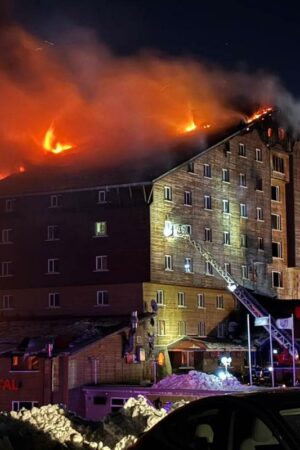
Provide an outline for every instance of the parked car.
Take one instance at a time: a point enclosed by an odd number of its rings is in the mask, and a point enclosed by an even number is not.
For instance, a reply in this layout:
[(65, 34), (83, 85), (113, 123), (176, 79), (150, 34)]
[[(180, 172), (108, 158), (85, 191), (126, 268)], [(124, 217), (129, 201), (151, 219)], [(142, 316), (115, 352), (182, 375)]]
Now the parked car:
[(212, 450), (300, 450), (300, 390), (296, 389), (266, 389), (257, 392), (212, 396), (193, 401), (169, 414), (151, 429), (139, 438), (137, 442), (130, 448), (138, 450), (187, 450), (191, 449)]

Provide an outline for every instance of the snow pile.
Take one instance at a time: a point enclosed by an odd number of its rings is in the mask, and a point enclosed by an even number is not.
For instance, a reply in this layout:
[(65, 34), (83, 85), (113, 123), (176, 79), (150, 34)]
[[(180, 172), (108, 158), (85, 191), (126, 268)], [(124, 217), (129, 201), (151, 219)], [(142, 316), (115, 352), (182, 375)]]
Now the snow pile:
[(182, 389), (214, 390), (244, 390), (245, 386), (240, 383), (234, 376), (229, 373), (225, 375), (224, 380), (215, 375), (209, 375), (205, 373), (193, 370), (188, 372), (188, 374), (177, 375), (173, 374), (164, 378), (156, 384), (152, 386), (153, 388)]

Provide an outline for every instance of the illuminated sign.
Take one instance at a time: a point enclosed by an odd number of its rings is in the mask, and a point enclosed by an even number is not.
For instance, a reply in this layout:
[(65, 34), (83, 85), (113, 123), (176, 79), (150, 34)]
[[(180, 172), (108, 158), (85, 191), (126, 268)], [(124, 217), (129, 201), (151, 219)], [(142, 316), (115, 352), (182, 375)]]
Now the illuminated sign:
[(17, 391), (19, 388), (16, 383), (16, 380), (14, 379), (0, 379), (0, 390), (7, 391)]

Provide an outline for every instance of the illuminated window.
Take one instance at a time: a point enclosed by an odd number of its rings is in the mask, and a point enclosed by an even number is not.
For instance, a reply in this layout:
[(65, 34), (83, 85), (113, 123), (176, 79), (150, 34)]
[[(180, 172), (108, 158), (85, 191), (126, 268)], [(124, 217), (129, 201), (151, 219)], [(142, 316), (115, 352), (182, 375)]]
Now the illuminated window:
[(2, 301), (0, 307), (1, 310), (7, 310), (12, 309), (12, 306), (13, 296), (8, 294), (6, 294), (2, 296)]
[(59, 238), (59, 227), (56, 225), (51, 225), (47, 226), (47, 240), (49, 241), (58, 240)]
[(283, 286), (282, 274), (281, 272), (273, 271), (272, 272), (272, 286), (276, 288), (282, 288)]
[(280, 173), (284, 174), (284, 159), (275, 155), (273, 155), (272, 158), (272, 170)]
[(258, 177), (256, 178), (256, 182), (255, 189), (258, 191), (263, 191), (263, 182), (262, 178)]
[(281, 230), (281, 216), (278, 214), (271, 214), (271, 226), (273, 230)]
[(213, 274), (213, 267), (211, 263), (207, 261), (205, 263), (205, 274), (208, 275), (212, 276)]
[(225, 324), (223, 323), (218, 323), (217, 328), (217, 336), (218, 338), (222, 338), (225, 337)]
[(248, 247), (248, 239), (246, 234), (241, 234), (240, 237), (240, 241), (241, 247), (246, 248)]
[(95, 222), (94, 227), (94, 236), (96, 237), (107, 236), (107, 222), (105, 221), (101, 221), (99, 222)]
[(193, 271), (193, 263), (192, 258), (188, 257), (187, 256), (184, 260), (184, 271), (187, 273), (192, 273)]
[(256, 220), (261, 221), (263, 221), (263, 209), (261, 207), (257, 207), (256, 210)]
[(165, 255), (165, 270), (168, 271), (172, 271), (173, 269), (173, 259), (171, 255)]
[(222, 202), (223, 208), (223, 212), (224, 214), (228, 214), (230, 213), (230, 209), (229, 200), (225, 199), (223, 199)]
[(212, 229), (210, 228), (204, 228), (204, 240), (208, 242), (212, 242)]
[(211, 165), (209, 164), (204, 164), (204, 177), (211, 178)]
[(47, 273), (50, 274), (58, 274), (59, 272), (59, 259), (57, 258), (50, 258), (52, 259), (48, 259), (48, 269)]
[(158, 320), (157, 323), (157, 334), (160, 336), (165, 336), (166, 334), (166, 325), (165, 320)]
[(178, 304), (177, 302), (178, 307), (186, 307), (186, 303), (185, 294), (184, 292), (178, 292)]
[(263, 237), (257, 237), (257, 244), (258, 250), (263, 251), (264, 249), (264, 241)]
[(0, 277), (8, 277), (12, 276), (12, 262), (10, 261), (3, 261), (2, 260), (0, 268), (1, 267)]
[(178, 321), (178, 336), (185, 336), (186, 334), (186, 322), (184, 321)]
[(205, 308), (205, 297), (204, 293), (200, 293), (198, 294), (197, 295), (197, 304), (198, 308)]
[(222, 181), (225, 182), (229, 183), (230, 181), (230, 176), (229, 169), (225, 168), (223, 168), (222, 171)]
[(282, 244), (279, 242), (272, 242), (272, 257), (277, 258), (282, 258)]
[(96, 305), (99, 306), (108, 306), (109, 304), (108, 291), (106, 290), (98, 290), (96, 294)]
[(206, 327), (205, 320), (204, 322), (203, 320), (198, 322), (198, 335), (199, 337), (203, 337), (206, 336)]
[(60, 195), (51, 195), (50, 198), (50, 207), (53, 208), (57, 208), (62, 206), (62, 196)]
[(246, 178), (246, 174), (244, 173), (240, 173), (239, 176), (239, 183), (241, 187), (247, 187)]
[(267, 133), (267, 135), (270, 139), (272, 136), (273, 132), (272, 128), (268, 128)]
[(15, 199), (6, 199), (5, 202), (5, 212), (11, 212), (15, 210)]
[(2, 229), (1, 234), (1, 244), (8, 244), (12, 243), (12, 229), (10, 228), (8, 229)]
[(209, 195), (204, 195), (204, 209), (208, 209), (211, 210), (212, 208), (212, 203), (211, 196)]
[(240, 204), (240, 217), (245, 218), (249, 217), (248, 216), (247, 209), (247, 205), (245, 204)]
[(107, 191), (105, 190), (101, 190), (99, 191), (98, 192), (98, 198), (97, 202), (100, 204), (104, 204), (107, 203)]
[(241, 143), (239, 143), (238, 151), (238, 155), (242, 157), (246, 157), (246, 149), (245, 144)]
[(227, 262), (225, 262), (224, 265), (224, 269), (227, 274), (231, 274), (231, 264)]
[(184, 205), (191, 206), (192, 204), (192, 192), (188, 191), (185, 191), (184, 194)]
[(262, 162), (262, 149), (258, 148), (256, 148), (255, 153), (255, 160), (258, 162)]
[(247, 279), (249, 278), (248, 271), (248, 266), (246, 265), (241, 265), (241, 275), (242, 279)]
[(164, 305), (164, 291), (162, 290), (157, 290), (156, 293), (156, 301), (157, 305)]
[(284, 140), (285, 138), (285, 132), (284, 128), (280, 127), (278, 129), (278, 136), (280, 140)]
[(39, 369), (39, 360), (37, 356), (14, 355), (13, 355), (11, 359), (11, 370), (14, 371), (38, 371)]
[(172, 201), (172, 188), (169, 186), (164, 186), (164, 200), (168, 201)]
[(48, 307), (51, 308), (59, 308), (60, 306), (60, 294), (56, 292), (52, 292), (48, 294)]
[(271, 200), (279, 202), (280, 200), (280, 187), (276, 185), (277, 186), (272, 185), (271, 188)]
[(108, 256), (106, 255), (98, 255), (100, 256), (96, 256), (95, 263), (95, 271), (107, 271), (108, 269)]
[(194, 168), (195, 170), (194, 166), (194, 162), (189, 162), (187, 168), (188, 166), (188, 171), (189, 173), (193, 173), (195, 172)]
[(223, 295), (217, 295), (216, 298), (216, 308), (219, 309), (224, 309), (224, 300)]
[(223, 244), (226, 245), (230, 245), (230, 232), (228, 231), (223, 231)]

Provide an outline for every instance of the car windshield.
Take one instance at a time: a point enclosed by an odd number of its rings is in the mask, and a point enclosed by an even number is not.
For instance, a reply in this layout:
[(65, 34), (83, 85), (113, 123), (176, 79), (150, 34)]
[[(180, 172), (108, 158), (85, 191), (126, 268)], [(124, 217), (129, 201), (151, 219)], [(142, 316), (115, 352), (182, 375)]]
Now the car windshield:
[(283, 409), (279, 410), (279, 413), (282, 418), (287, 425), (292, 431), (299, 441), (300, 441), (300, 408), (285, 408), (287, 409)]

